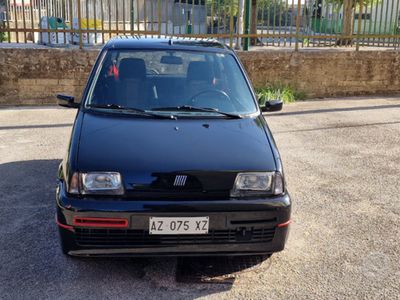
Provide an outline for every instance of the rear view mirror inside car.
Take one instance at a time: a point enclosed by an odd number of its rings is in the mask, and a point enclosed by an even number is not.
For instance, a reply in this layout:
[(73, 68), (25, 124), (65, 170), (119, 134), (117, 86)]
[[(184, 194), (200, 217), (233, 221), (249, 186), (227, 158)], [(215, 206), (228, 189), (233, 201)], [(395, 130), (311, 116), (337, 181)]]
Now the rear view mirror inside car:
[(182, 65), (183, 63), (183, 61), (181, 57), (171, 55), (161, 56), (161, 61), (159, 61), (163, 64), (176, 65)]

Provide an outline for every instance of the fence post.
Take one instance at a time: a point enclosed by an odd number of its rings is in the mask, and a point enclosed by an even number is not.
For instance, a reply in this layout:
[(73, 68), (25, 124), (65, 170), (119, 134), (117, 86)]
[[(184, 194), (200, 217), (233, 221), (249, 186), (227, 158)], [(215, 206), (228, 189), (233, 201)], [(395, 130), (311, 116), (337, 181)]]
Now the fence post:
[(162, 15), (161, 11), (162, 7), (161, 4), (161, 0), (159, 0), (157, 1), (158, 9), (158, 35), (159, 39), (161, 36), (162, 30), (161, 26), (162, 28)]
[(229, 20), (230, 22), (229, 26), (230, 30), (230, 34), (229, 41), (230, 39), (229, 46), (232, 47), (233, 47), (233, 32), (234, 28), (233, 17), (234, 19), (233, 13), (233, 9), (234, 5), (233, 0), (231, 0), (230, 3), (230, 16)]
[(248, 35), (250, 34), (250, 25), (251, 7), (251, 0), (245, 0), (245, 22), (244, 27), (245, 27), (244, 31), (245, 35), (247, 35), (244, 39), (244, 51), (248, 51), (249, 49), (250, 43), (250, 39)]
[(363, 7), (363, 1), (360, 1), (359, 7), (358, 22), (357, 36), (356, 51), (359, 51), (359, 44), (360, 40), (361, 26), (362, 15)]
[(237, 28), (237, 40), (235, 49), (238, 50), (242, 49), (242, 39), (244, 20), (244, 0), (239, 0), (238, 5), (238, 9)]
[(81, 0), (77, 0), (77, 4), (78, 22), (78, 26), (79, 42), (79, 48), (81, 49), (83, 48), (82, 39), (81, 21)]
[(301, 0), (298, 0), (297, 8), (296, 25), (296, 36), (295, 47), (295, 51), (298, 51), (299, 49), (299, 41), (300, 27), (301, 9)]
[(130, 29), (131, 33), (129, 34), (133, 35), (134, 27), (134, 12), (135, 14), (134, 8), (134, 4), (133, 0), (131, 0), (129, 1), (130, 9)]

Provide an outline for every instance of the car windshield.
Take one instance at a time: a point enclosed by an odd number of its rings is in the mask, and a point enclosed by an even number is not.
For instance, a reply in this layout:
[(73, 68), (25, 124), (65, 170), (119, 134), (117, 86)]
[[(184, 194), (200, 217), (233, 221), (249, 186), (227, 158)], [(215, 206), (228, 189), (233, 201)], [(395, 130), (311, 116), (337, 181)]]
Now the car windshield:
[(226, 53), (187, 51), (155, 50), (108, 50), (103, 57), (100, 66), (96, 72), (85, 103), (85, 107), (112, 109), (119, 112), (125, 109), (134, 112), (155, 112), (160, 113), (173, 111), (177, 114), (198, 115), (211, 114), (221, 116), (243, 115), (256, 112), (257, 108), (249, 86), (242, 71), (233, 55)]

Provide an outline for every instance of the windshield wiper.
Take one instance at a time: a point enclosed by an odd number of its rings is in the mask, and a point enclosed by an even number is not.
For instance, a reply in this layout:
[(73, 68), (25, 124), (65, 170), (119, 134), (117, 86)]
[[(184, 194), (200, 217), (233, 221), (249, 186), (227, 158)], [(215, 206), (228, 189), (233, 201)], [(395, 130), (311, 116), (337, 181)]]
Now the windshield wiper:
[(219, 113), (217, 114), (223, 115), (230, 118), (241, 119), (242, 117), (241, 115), (224, 112), (222, 112), (215, 108), (210, 108), (196, 107), (188, 105), (183, 105), (181, 106), (175, 106), (167, 107), (153, 108), (152, 111), (191, 111), (204, 112)]
[(87, 106), (90, 108), (96, 108), (107, 109), (120, 110), (126, 112), (130, 112), (148, 116), (160, 118), (171, 119), (175, 119), (175, 116), (171, 115), (163, 115), (154, 113), (141, 109), (129, 107), (127, 107), (115, 104), (91, 104)]
[(113, 109), (124, 109), (124, 107), (116, 104), (90, 104), (86, 106), (92, 108), (96, 108)]

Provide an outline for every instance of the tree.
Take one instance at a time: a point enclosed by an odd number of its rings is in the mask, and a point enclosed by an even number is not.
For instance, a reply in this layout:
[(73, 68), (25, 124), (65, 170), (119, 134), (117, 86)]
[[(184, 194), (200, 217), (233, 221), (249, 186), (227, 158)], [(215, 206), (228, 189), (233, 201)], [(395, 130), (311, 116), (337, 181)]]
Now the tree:
[[(257, 0), (252, 0), (251, 5), (251, 16), (250, 34), (257, 34)], [(251, 45), (255, 45), (257, 42), (258, 41), (254, 38), (251, 38)]]
[[(234, 21), (235, 31), (239, 33), (243, 30), (244, 12), (244, 4), (245, 0), (207, 0), (206, 4), (208, 11), (211, 11), (211, 7), (213, 4), (213, 14), (212, 19), (217, 18), (220, 24), (223, 24), (226, 28), (229, 27), (231, 17)], [(249, 0), (251, 5), (250, 26), (250, 34), (257, 34), (257, 28), (258, 16), (261, 16), (261, 9), (265, 14), (269, 14), (273, 17), (261, 18), (266, 19), (276, 23), (283, 20), (283, 16), (284, 10), (284, 4), (283, 0)], [(255, 38), (250, 39), (252, 45), (254, 45), (261, 42)]]
[[(279, 26), (283, 24), (279, 23), (284, 20), (284, 15), (285, 11), (284, 7), (285, 3), (284, 0), (251, 0), (251, 21), (250, 34), (257, 34), (257, 27), (258, 17), (260, 16), (264, 21), (269, 20), (269, 24), (266, 26)], [(261, 44), (261, 40), (252, 37), (251, 42), (252, 45)], [(263, 17), (262, 12), (265, 12)], [(270, 15), (267, 18), (266, 15)], [(263, 26), (266, 24), (262, 24)]]
[(208, 11), (211, 11), (211, 6), (213, 6), (213, 16), (211, 16), (213, 19), (216, 18), (218, 19), (220, 24), (221, 24), (227, 28), (229, 28), (230, 20), (231, 17), (235, 19), (238, 15), (239, 11), (238, 12), (239, 4), (239, 0), (207, 0), (206, 4), (207, 6)]
[[(336, 11), (340, 11), (341, 8), (343, 8), (343, 18), (342, 37), (337, 41), (337, 45), (351, 45), (353, 40), (352, 37), (354, 30), (354, 12), (357, 8), (360, 10), (370, 5), (375, 5), (381, 2), (381, 0), (328, 0), (328, 3), (331, 3)], [(359, 16), (361, 18), (361, 10)]]
[(284, 0), (259, 0), (257, 6), (258, 4), (258, 19), (262, 24), (263, 26), (267, 25), (268, 26), (282, 26), (286, 25), (288, 16), (289, 16), (288, 11), (285, 7), (286, 3)]
[(224, 15), (228, 16), (232, 15), (235, 16), (238, 14), (238, 10), (239, 0), (207, 0), (206, 4), (208, 8), (208, 10), (210, 10), (212, 5), (214, 5), (213, 9), (214, 13), (214, 15), (218, 16), (219, 15)]

